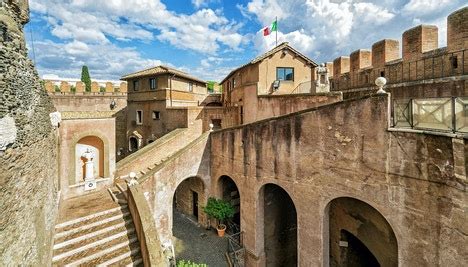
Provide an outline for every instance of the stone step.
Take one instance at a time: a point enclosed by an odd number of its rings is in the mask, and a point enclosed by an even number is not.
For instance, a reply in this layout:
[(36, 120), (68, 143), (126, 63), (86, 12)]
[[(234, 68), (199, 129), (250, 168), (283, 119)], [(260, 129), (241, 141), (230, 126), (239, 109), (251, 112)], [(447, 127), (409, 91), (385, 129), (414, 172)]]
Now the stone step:
[(128, 250), (130, 245), (138, 246), (137, 238), (138, 237), (134, 236), (126, 240), (117, 240), (121, 242), (114, 242), (110, 245), (102, 248), (102, 250), (92, 251), (96, 253), (90, 253), (87, 255), (80, 255), (77, 257), (73, 257), (69, 259), (63, 264), (57, 264), (57, 266), (75, 266), (79, 265), (94, 266), (99, 262), (107, 260), (110, 257), (108, 256), (113, 254), (117, 251)]
[(94, 231), (98, 229), (94, 229), (99, 226), (110, 222), (115, 221), (120, 219), (125, 220), (125, 218), (130, 216), (130, 212), (128, 211), (124, 211), (126, 212), (115, 215), (111, 217), (108, 217), (104, 219), (87, 224), (82, 224), (74, 228), (64, 231), (56, 233), (55, 236), (56, 239), (63, 237), (81, 232), (89, 229), (92, 231)]
[(124, 221), (97, 230), (88, 232), (81, 232), (81, 235), (76, 235), (71, 238), (59, 240), (59, 239), (55, 240), (55, 243), (53, 247), (54, 250), (66, 247), (77, 243), (80, 242), (89, 240), (97, 236), (100, 236), (104, 234), (108, 234), (112, 232), (120, 229), (120, 231), (119, 232), (127, 228), (124, 227), (131, 225), (133, 223), (130, 221)]
[(56, 231), (59, 230), (66, 230), (66, 228), (73, 228), (75, 224), (84, 223), (82, 222), (94, 220), (96, 219), (99, 220), (100, 217), (105, 217), (109, 215), (110, 214), (117, 213), (121, 212), (127, 208), (127, 206), (126, 205), (122, 205), (122, 206), (106, 210), (92, 214), (78, 218), (58, 224), (55, 227)]
[(126, 251), (123, 253), (119, 255), (104, 262), (98, 264), (97, 266), (99, 267), (103, 266), (107, 266), (118, 263), (118, 266), (126, 265), (129, 264), (123, 261), (128, 261), (129, 258), (131, 262), (129, 263), (133, 263), (133, 261), (132, 257), (134, 257), (140, 252), (140, 248), (138, 247), (134, 248), (134, 249)]
[[(86, 260), (85, 263), (86, 266), (96, 266), (125, 253), (132, 250), (139, 249), (139, 244), (137, 240), (136, 235), (134, 240), (132, 236), (132, 238), (127, 241), (130, 241), (124, 244), (120, 243), (113, 247), (106, 249), (106, 253), (102, 254), (101, 255), (90, 260)], [(116, 266), (122, 266), (119, 261)]]
[(90, 250), (106, 243), (112, 242), (121, 238), (122, 237), (127, 237), (127, 235), (133, 234), (135, 231), (134, 227), (123, 231), (103, 238), (98, 239), (96, 238), (91, 240), (91, 242), (86, 244), (78, 244), (78, 246), (73, 246), (69, 248), (65, 247), (54, 251), (54, 255), (52, 261), (55, 262), (69, 257), (84, 251)]

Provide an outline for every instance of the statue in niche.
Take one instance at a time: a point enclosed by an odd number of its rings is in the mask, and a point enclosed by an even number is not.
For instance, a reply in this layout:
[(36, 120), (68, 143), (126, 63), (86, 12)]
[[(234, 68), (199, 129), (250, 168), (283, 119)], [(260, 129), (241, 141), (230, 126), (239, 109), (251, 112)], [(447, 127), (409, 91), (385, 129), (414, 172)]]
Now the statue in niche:
[(328, 69), (329, 68), (325, 67), (325, 64), (321, 63), (316, 69), (316, 92), (319, 93), (329, 92), (330, 90), (329, 76)]
[(86, 152), (82, 154), (82, 159), (85, 160), (85, 181), (88, 180), (93, 180), (95, 179), (94, 174), (94, 163), (93, 161), (95, 157), (94, 153), (87, 148)]

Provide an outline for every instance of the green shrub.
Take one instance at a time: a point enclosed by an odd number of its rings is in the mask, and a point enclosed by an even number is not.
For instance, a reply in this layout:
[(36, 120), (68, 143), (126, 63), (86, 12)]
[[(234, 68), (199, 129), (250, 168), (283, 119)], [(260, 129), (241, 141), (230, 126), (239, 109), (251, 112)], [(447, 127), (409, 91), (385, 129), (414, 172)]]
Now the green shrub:
[(86, 92), (90, 92), (91, 90), (91, 78), (89, 73), (88, 68), (87, 66), (83, 66), (82, 69), (81, 77), (81, 81), (85, 84), (85, 90)]
[(177, 263), (177, 267), (209, 267), (205, 264), (201, 264), (190, 262), (192, 261), (179, 260)]
[(220, 223), (223, 223), (226, 219), (230, 219), (234, 216), (235, 210), (233, 206), (227, 201), (210, 197), (208, 200), (207, 205), (203, 208), (205, 213), (210, 217), (219, 220)]

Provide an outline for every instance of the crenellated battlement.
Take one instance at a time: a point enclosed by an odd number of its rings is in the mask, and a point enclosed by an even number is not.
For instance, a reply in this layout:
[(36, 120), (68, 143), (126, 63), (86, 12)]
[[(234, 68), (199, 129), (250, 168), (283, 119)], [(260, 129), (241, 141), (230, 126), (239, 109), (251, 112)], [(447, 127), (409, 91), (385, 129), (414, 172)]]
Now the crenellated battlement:
[(44, 86), (45, 90), (50, 94), (68, 94), (72, 95), (81, 94), (92, 94), (101, 93), (110, 94), (119, 93), (117, 94), (127, 93), (127, 82), (121, 82), (120, 84), (116, 84), (112, 82), (101, 82), (99, 83), (95, 81), (91, 83), (91, 91), (89, 92), (85, 90), (85, 85), (83, 82), (79, 81), (75, 83), (71, 83), (66, 81), (62, 81), (56, 82), (48, 80), (44, 80)]
[(464, 75), (468, 74), (468, 26), (468, 6), (454, 12), (447, 17), (447, 46), (438, 48), (438, 27), (433, 25), (420, 25), (407, 30), (402, 35), (402, 53), (400, 57), (400, 41), (391, 39), (383, 39), (373, 44), (371, 50), (363, 49), (356, 50), (348, 56), (342, 56), (334, 59), (333, 64), (327, 65), (333, 75), (331, 82), (331, 91), (344, 91), (357, 88), (373, 87), (375, 79), (381, 76), (386, 77), (388, 84), (392, 84), (433, 79)]

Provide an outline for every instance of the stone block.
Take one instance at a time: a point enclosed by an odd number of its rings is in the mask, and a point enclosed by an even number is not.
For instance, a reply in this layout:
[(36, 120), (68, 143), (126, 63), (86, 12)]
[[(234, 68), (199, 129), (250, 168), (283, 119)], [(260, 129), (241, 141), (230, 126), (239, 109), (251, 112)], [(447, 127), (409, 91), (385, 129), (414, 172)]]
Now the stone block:
[(325, 65), (326, 69), (327, 68), (329, 75), (329, 77), (333, 77), (334, 66), (333, 62), (326, 62)]
[(419, 25), (404, 32), (402, 36), (402, 48), (403, 54), (402, 56), (404, 61), (412, 60), (416, 60), (421, 58), (423, 53), (429, 51), (433, 50), (438, 48), (438, 30), (437, 26), (431, 25)]
[(122, 92), (126, 93), (128, 91), (127, 87), (127, 83), (125, 82), (121, 82), (120, 85), (119, 91)]
[(358, 71), (361, 69), (366, 68), (371, 66), (372, 62), (372, 54), (370, 50), (362, 49), (360, 49), (355, 51), (350, 54), (350, 72), (353, 73)]
[(80, 81), (76, 83), (76, 93), (81, 93), (85, 92), (85, 86), (83, 82)]
[(114, 91), (114, 87), (112, 83), (110, 82), (106, 82), (105, 89), (107, 93), (113, 93)]
[(91, 92), (100, 92), (100, 88), (98, 83), (96, 82), (92, 82), (91, 85)]
[(398, 59), (399, 57), (399, 41), (390, 39), (385, 39), (378, 42), (377, 42), (372, 45), (372, 66), (375, 68), (379, 68), (384, 67), (387, 62)]
[(333, 71), (333, 75), (334, 77), (338, 77), (342, 74), (349, 72), (350, 62), (350, 58), (345, 56), (343, 56), (336, 58), (333, 62), (333, 67), (334, 65)]
[(468, 6), (458, 10), (449, 15), (447, 19), (447, 51), (456, 51), (468, 48)]
[(45, 90), (50, 93), (56, 92), (55, 91), (54, 84), (50, 81), (46, 81), (44, 84)]
[(70, 84), (67, 82), (62, 81), (60, 85), (60, 91), (64, 93), (68, 93), (72, 90), (70, 90), (71, 88)]

